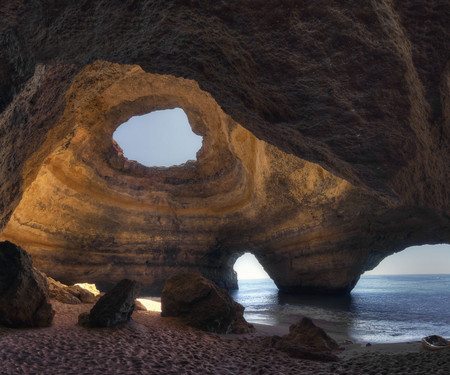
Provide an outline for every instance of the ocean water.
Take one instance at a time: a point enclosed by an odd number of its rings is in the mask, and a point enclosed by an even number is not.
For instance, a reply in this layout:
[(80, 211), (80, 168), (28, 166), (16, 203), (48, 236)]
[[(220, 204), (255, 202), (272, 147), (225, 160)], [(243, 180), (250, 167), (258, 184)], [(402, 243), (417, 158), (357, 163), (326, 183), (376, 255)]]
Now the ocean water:
[(385, 343), (415, 341), (432, 334), (450, 337), (450, 275), (409, 275), (363, 276), (349, 296), (296, 296), (280, 293), (271, 279), (247, 280), (239, 280), (239, 290), (231, 293), (234, 299), (246, 307), (245, 317), (249, 322), (270, 325), (289, 325), (296, 322), (303, 316), (308, 316), (333, 336), (333, 333), (346, 333), (355, 343)]

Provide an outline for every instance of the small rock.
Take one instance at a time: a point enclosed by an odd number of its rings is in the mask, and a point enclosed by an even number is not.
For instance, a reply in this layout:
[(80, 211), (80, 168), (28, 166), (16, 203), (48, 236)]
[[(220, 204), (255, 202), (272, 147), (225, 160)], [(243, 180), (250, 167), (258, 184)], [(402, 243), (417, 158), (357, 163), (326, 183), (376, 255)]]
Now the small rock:
[(47, 281), (32, 265), (31, 257), (21, 248), (8, 241), (0, 242), (0, 323), (12, 327), (41, 327), (50, 326), (55, 313), (49, 301), (49, 294)]
[(69, 292), (76, 297), (82, 302), (80, 303), (94, 303), (98, 301), (100, 297), (97, 294), (97, 296), (91, 292), (78, 285), (73, 285), (68, 287)]
[(273, 347), (288, 354), (291, 357), (296, 358), (323, 361), (337, 361), (340, 359), (331, 352), (339, 349), (339, 345), (320, 328), (314, 325), (311, 319), (304, 317), (297, 324), (291, 325), (289, 334), (282, 337), (278, 336), (266, 337), (263, 342), (263, 346)]
[(144, 304), (138, 300), (135, 300), (135, 310), (140, 311), (148, 311), (148, 310)]
[(302, 345), (308, 347), (323, 351), (327, 351), (338, 350), (339, 346), (337, 342), (333, 339), (322, 329), (318, 327), (314, 324), (310, 318), (304, 317), (297, 323), (290, 326), (288, 335), (284, 336), (288, 340)]
[(78, 284), (74, 284), (74, 286), (78, 286), (85, 290), (89, 291), (91, 293), (95, 295), (93, 296), (98, 296), (100, 295), (100, 291), (97, 288), (95, 284), (83, 283), (76, 283)]

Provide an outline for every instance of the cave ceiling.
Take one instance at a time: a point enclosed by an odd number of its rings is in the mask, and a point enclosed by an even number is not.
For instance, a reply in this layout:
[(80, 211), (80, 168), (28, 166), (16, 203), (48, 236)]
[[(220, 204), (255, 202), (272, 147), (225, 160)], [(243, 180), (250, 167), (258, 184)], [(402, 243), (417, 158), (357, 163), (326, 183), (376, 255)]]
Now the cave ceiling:
[[(251, 1), (190, 1), (64, 1), (7, 2), (0, 11), (0, 180), (0, 238), (20, 244), (31, 254), (36, 267), (65, 282), (90, 281), (106, 286), (126, 277), (138, 279), (148, 291), (159, 291), (168, 275), (180, 271), (196, 271), (228, 288), (236, 286), (232, 263), (246, 250), (254, 253), (281, 290), (344, 293), (352, 288), (362, 272), (377, 265), (384, 257), (414, 244), (450, 242), (449, 168), (450, 164), (450, 122), (449, 3), (445, 1), (369, 1), (354, 7), (354, 2)], [(193, 131), (204, 138), (196, 161), (169, 168), (150, 168), (126, 159), (111, 137), (116, 127), (133, 116), (178, 106), (185, 111)]]

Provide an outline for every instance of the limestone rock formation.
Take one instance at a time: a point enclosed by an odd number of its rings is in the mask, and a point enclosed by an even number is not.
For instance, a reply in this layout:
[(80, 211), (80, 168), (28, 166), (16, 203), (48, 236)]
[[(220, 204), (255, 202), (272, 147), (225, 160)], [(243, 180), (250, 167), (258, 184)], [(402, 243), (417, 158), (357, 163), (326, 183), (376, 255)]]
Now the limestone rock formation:
[(48, 292), (48, 286), (46, 280), (38, 271), (34, 269), (30, 258), (24, 250), (11, 243), (7, 242), (0, 242), (0, 324), (12, 327), (45, 327), (51, 325), (54, 315), (54, 311), (49, 301)]
[(296, 324), (291, 325), (289, 329), (289, 334), (282, 337), (276, 336), (265, 338), (265, 345), (286, 352), (290, 357), (323, 361), (337, 361), (338, 357), (332, 352), (340, 349), (336, 341), (327, 335), (325, 331), (315, 325), (310, 318), (304, 317)]
[(105, 293), (92, 308), (89, 314), (81, 314), (79, 318), (79, 325), (87, 325), (91, 327), (109, 327), (129, 321), (135, 308), (135, 301), (140, 289), (139, 284), (135, 281), (124, 279), (117, 284), (113, 289)]
[[(13, 241), (28, 251), (39, 269), (63, 283), (90, 282), (105, 290), (127, 276), (144, 283), (144, 292), (160, 293), (166, 278), (175, 272), (197, 272), (227, 288), (237, 287), (232, 265), (238, 256), (247, 251), (253, 252), (282, 291), (344, 293), (352, 289), (361, 273), (376, 266), (384, 257), (415, 244), (450, 243), (450, 78), (448, 17), (450, 4), (447, 0), (353, 2), (303, 1), (161, 1), (81, 2), (73, 0), (57, 3), (9, 1), (0, 10), (0, 227), (2, 239)], [(117, 127), (132, 116), (174, 107), (184, 108), (194, 132), (204, 137), (196, 162), (170, 168), (148, 168), (125, 159), (111, 137)]]
[(244, 307), (234, 301), (226, 290), (218, 287), (211, 281), (198, 274), (192, 273), (184, 273), (171, 276), (166, 281), (161, 297), (161, 316), (166, 317), (175, 317), (179, 318), (186, 324), (209, 332), (224, 333), (246, 333), (252, 328), (247, 324), (245, 327), (245, 320), (243, 316)]
[(49, 297), (63, 303), (69, 304), (92, 303), (96, 302), (98, 299), (96, 295), (89, 290), (78, 285), (67, 286), (49, 277), (46, 277), (49, 287)]

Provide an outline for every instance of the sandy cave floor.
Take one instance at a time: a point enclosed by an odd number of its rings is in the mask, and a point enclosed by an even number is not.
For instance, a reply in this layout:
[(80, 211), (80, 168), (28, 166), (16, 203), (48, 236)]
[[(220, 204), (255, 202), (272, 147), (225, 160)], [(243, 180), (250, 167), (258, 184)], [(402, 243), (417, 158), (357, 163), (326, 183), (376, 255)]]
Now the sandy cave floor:
[[(262, 337), (271, 331), (258, 326), (256, 334), (220, 336), (186, 328), (169, 318), (161, 318), (160, 313), (152, 311), (135, 311), (131, 322), (117, 327), (104, 329), (87, 329), (76, 325), (78, 315), (91, 309), (92, 305), (68, 305), (52, 301), (56, 314), (53, 324), (50, 328), (30, 329), (12, 329), (0, 327), (0, 374), (189, 374), (403, 374), (413, 375), (436, 374), (450, 374), (450, 350), (435, 352), (425, 351), (418, 342), (397, 344), (374, 345), (369, 347), (353, 344), (340, 353), (341, 361), (336, 363), (321, 363), (290, 358), (285, 354), (261, 345)], [(272, 327), (271, 335), (277, 328)]]

